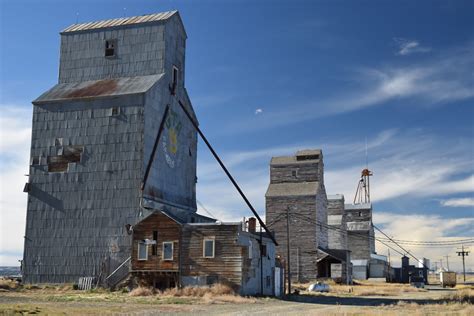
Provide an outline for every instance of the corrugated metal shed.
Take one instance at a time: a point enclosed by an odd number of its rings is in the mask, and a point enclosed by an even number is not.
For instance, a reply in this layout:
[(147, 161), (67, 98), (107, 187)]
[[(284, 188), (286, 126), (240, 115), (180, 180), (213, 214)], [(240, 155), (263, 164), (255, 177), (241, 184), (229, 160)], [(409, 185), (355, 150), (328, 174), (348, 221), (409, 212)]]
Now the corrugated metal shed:
[(157, 75), (128, 77), (90, 81), (70, 83), (64, 83), (58, 84), (43, 94), (31, 103), (37, 105), (47, 103), (64, 101), (69, 100), (86, 99), (125, 95), (143, 93), (147, 91), (163, 77), (163, 73)]
[(165, 12), (139, 16), (120, 18), (111, 19), (84, 23), (74, 24), (64, 29), (61, 33), (66, 33), (84, 31), (94, 29), (110, 28), (128, 25), (137, 24), (150, 23), (164, 20), (168, 19), (175, 14), (179, 14), (177, 10)]
[(305, 183), (272, 183), (270, 184), (265, 196), (267, 197), (271, 197), (286, 196), (284, 197), (293, 196), (313, 196), (317, 194), (319, 186), (319, 182), (307, 182)]

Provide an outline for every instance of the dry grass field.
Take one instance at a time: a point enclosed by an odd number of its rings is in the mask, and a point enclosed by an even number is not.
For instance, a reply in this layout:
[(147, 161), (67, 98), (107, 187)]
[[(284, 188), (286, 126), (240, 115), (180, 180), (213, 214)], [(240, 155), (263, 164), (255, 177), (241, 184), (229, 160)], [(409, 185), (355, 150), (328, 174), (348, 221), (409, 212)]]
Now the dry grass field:
[(287, 297), (283, 299), (243, 297), (234, 294), (231, 289), (223, 285), (217, 285), (211, 288), (195, 288), (173, 289), (161, 292), (146, 288), (137, 288), (131, 292), (123, 291), (112, 292), (101, 289), (86, 291), (73, 290), (72, 285), (54, 286), (21, 286), (12, 281), (0, 280), (0, 315), (28, 315), (32, 314), (49, 315), (142, 315), (195, 314), (218, 315), (349, 315), (402, 315), (408, 312), (413, 315), (474, 315), (474, 285), (460, 285), (454, 289), (443, 289), (439, 287), (431, 287), (427, 289), (418, 289), (402, 284), (373, 283), (364, 281), (352, 286), (330, 284), (330, 293), (309, 293), (305, 290), (309, 284), (294, 284), (294, 289), (300, 289), (300, 294)]

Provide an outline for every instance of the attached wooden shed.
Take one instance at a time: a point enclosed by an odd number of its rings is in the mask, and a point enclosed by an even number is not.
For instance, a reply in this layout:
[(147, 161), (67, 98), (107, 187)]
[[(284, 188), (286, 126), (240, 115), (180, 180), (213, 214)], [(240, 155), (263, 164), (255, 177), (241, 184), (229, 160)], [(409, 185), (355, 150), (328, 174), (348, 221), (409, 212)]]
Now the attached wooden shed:
[(281, 273), (275, 271), (275, 246), (272, 240), (264, 233), (260, 234), (250, 229), (243, 222), (229, 223), (218, 222), (198, 223), (186, 223), (164, 211), (156, 211), (133, 227), (133, 249), (131, 263), (131, 273), (138, 283), (162, 289), (185, 286), (208, 286), (219, 282), (230, 286), (238, 293), (242, 295), (273, 295), (283, 291), (275, 288), (275, 284), (283, 285), (280, 279), (275, 282), (277, 278), (281, 278)]

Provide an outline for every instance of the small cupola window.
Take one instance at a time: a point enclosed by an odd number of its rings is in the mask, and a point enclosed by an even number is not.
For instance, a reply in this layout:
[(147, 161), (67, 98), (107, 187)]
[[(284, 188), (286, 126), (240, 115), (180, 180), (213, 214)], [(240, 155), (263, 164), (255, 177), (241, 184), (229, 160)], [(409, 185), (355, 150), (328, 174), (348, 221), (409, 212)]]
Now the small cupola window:
[(116, 57), (117, 51), (117, 40), (115, 39), (110, 39), (105, 41), (105, 57), (110, 57), (108, 58)]
[(172, 80), (170, 86), (170, 90), (173, 95), (176, 93), (176, 89), (178, 84), (179, 76), (179, 69), (175, 66), (173, 66), (172, 73)]

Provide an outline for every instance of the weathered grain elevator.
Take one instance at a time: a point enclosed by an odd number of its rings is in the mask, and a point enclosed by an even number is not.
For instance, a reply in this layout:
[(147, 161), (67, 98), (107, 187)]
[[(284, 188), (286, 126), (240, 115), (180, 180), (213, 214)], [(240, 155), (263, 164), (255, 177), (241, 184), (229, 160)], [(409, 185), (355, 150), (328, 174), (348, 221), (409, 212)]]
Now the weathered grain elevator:
[(372, 204), (370, 200), (370, 191), (369, 178), (373, 173), (367, 168), (362, 170), (361, 175), (354, 198), (353, 204), (344, 204), (347, 229), (347, 241), (348, 247), (351, 251), (351, 259), (353, 266), (353, 276), (357, 279), (366, 279), (371, 277), (370, 268), (371, 261), (383, 261), (381, 256), (375, 254), (375, 235), (372, 220)]
[[(318, 248), (328, 248), (327, 215), (327, 200), (324, 182), (324, 168), (322, 150), (303, 150), (297, 152), (295, 156), (273, 157), (270, 164), (270, 183), (266, 195), (266, 222), (270, 229), (275, 232), (275, 236), (279, 244), (276, 249), (277, 255), (284, 259), (291, 270), (291, 279), (295, 281), (306, 281), (316, 279), (318, 275), (318, 265), (317, 258)], [(289, 240), (290, 258), (288, 263), (287, 246)]]
[[(28, 194), (27, 218), (23, 267), (24, 281), (28, 283), (60, 282), (76, 282), (79, 277), (102, 277), (108, 275), (131, 256), (131, 234), (134, 225), (154, 209), (164, 210), (186, 222), (198, 222), (203, 220), (196, 212), (195, 194), (197, 139), (196, 131), (177, 104), (176, 95), (196, 120), (185, 87), (185, 51), (186, 33), (178, 11), (72, 25), (61, 32), (59, 83), (33, 101), (33, 115), (30, 174), (25, 190)], [(167, 104), (170, 109), (159, 142), (155, 142)], [(149, 173), (148, 180), (143, 184), (146, 169)]]

